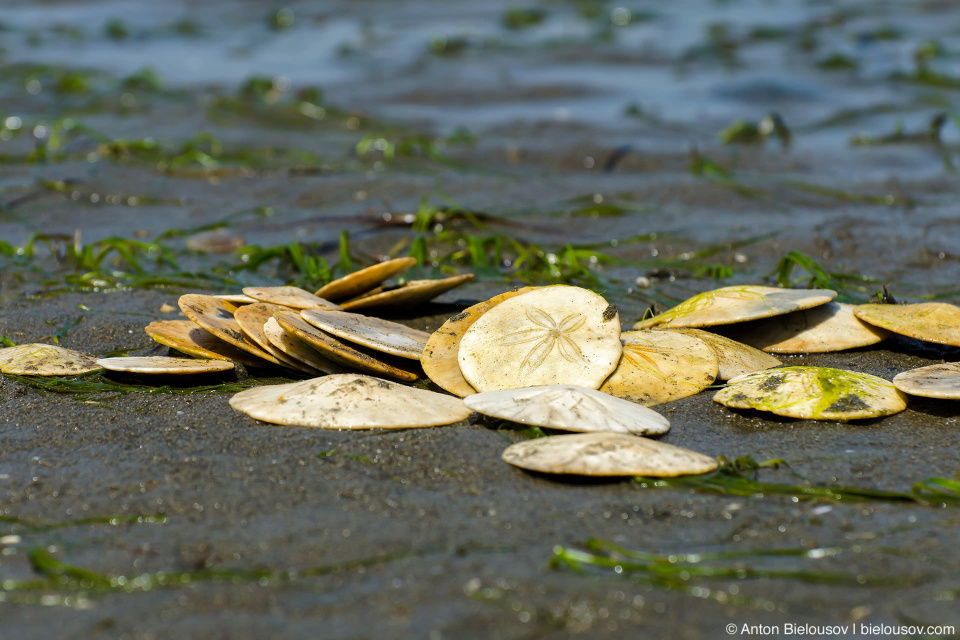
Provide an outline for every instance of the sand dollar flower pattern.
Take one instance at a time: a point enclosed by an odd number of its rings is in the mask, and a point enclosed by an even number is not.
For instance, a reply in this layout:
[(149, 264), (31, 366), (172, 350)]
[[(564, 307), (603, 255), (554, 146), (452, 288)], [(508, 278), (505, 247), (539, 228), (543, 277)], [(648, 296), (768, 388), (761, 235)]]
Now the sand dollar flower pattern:
[(483, 314), (464, 334), (458, 352), (458, 363), (465, 379), (476, 391), (483, 391), (549, 384), (577, 384), (596, 389), (616, 367), (621, 354), (619, 318), (615, 309), (599, 295), (581, 288), (561, 285), (537, 289), (504, 301)]
[(504, 345), (522, 345), (536, 342), (523, 359), (520, 367), (522, 375), (540, 367), (549, 354), (556, 348), (562, 358), (571, 363), (575, 363), (583, 360), (583, 353), (573, 336), (575, 331), (582, 327), (586, 320), (580, 313), (570, 313), (557, 322), (550, 314), (537, 307), (530, 307), (525, 310), (526, 318), (533, 326), (515, 331), (506, 335)]

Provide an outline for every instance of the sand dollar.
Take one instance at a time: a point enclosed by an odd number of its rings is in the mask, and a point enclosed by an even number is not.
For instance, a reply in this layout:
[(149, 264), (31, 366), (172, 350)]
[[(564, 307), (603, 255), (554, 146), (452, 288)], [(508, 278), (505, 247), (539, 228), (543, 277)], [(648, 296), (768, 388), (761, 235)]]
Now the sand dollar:
[(813, 308), (730, 327), (727, 332), (730, 337), (767, 352), (788, 354), (833, 352), (873, 345), (887, 337), (889, 332), (862, 322), (853, 314), (855, 305), (831, 302)]
[(622, 352), (619, 319), (615, 308), (600, 296), (585, 289), (569, 286), (552, 286), (531, 291), (502, 302), (485, 313), (466, 331), (460, 343), (458, 361), (464, 377), (470, 385), (478, 391), (550, 384), (577, 384), (597, 389), (616, 367)]
[(504, 301), (534, 289), (528, 286), (514, 291), (504, 293), (472, 306), (448, 319), (439, 329), (430, 336), (421, 356), (420, 362), (427, 376), (436, 384), (447, 391), (463, 397), (476, 393), (463, 376), (458, 361), (459, 345), (464, 333), (486, 312)]
[(291, 286), (279, 286), (275, 287), (245, 287), (243, 291), (245, 295), (257, 301), (298, 309), (322, 308), (339, 309), (341, 308), (337, 305), (300, 288)]
[(813, 289), (809, 290), (789, 289), (750, 285), (738, 285), (705, 292), (688, 299), (677, 306), (659, 315), (637, 323), (634, 328), (639, 329), (683, 327), (700, 327), (741, 322), (774, 316), (817, 306), (831, 301), (838, 294), (834, 291)]
[(698, 338), (713, 350), (718, 360), (718, 380), (725, 381), (744, 374), (780, 366), (782, 364), (778, 359), (755, 348), (723, 336), (704, 330), (693, 328), (678, 328), (668, 330), (685, 334)]
[(714, 382), (718, 373), (718, 360), (713, 350), (698, 338), (671, 331), (644, 331), (622, 332), (623, 354), (617, 368), (598, 390), (611, 395), (645, 405), (654, 405), (696, 394)]
[(448, 291), (473, 279), (474, 274), (463, 274), (442, 279), (432, 280), (411, 280), (395, 288), (383, 290), (373, 294), (364, 295), (341, 303), (344, 310), (361, 310), (377, 308), (413, 306), (424, 303), (437, 297)]
[(890, 304), (870, 304), (857, 306), (854, 311), (857, 318), (874, 326), (919, 340), (960, 347), (960, 307), (944, 303), (921, 303), (904, 305)]
[(273, 364), (282, 365), (281, 361), (273, 355), (260, 348), (256, 343), (246, 336), (234, 316), (237, 309), (242, 307), (220, 300), (215, 297), (199, 294), (186, 294), (181, 296), (178, 302), (181, 309), (188, 318), (207, 331), (230, 344)]
[(824, 367), (792, 366), (750, 373), (731, 380), (726, 387), (714, 396), (714, 401), (732, 408), (763, 410), (787, 417), (807, 419), (843, 421), (878, 417), (898, 413), (906, 408), (905, 396), (890, 382), (872, 375)]
[(941, 399), (960, 399), (960, 363), (944, 363), (919, 368), (901, 373), (894, 377), (892, 382), (902, 392), (916, 396)]
[(110, 371), (140, 374), (156, 374), (185, 375), (190, 374), (213, 373), (234, 370), (233, 364), (224, 360), (204, 360), (188, 358), (153, 356), (146, 357), (122, 357), (102, 358), (97, 361), (100, 366)]
[(38, 343), (30, 343), (0, 349), (0, 372), (7, 374), (33, 376), (63, 376), (76, 375), (102, 369), (95, 357), (89, 354), (53, 345)]
[(201, 358), (239, 362), (245, 365), (256, 366), (265, 366), (266, 362), (216, 337), (190, 320), (172, 320), (151, 322), (144, 331), (156, 342), (170, 347), (184, 353)]
[(343, 368), (328, 360), (322, 356), (294, 333), (286, 330), (281, 326), (275, 317), (271, 317), (264, 323), (264, 332), (271, 344), (292, 359), (301, 362), (314, 369), (328, 374), (341, 373), (345, 372)]
[(291, 312), (286, 312), (275, 315), (281, 327), (296, 334), (299, 338), (307, 342), (329, 360), (346, 368), (379, 375), (406, 382), (412, 382), (418, 379), (418, 372), (413, 369), (414, 365), (410, 360), (393, 357), (368, 350), (358, 345), (354, 346), (311, 325), (298, 315)]
[(331, 282), (317, 290), (314, 294), (324, 299), (335, 302), (354, 298), (377, 286), (382, 282), (405, 271), (417, 263), (415, 258), (405, 257), (385, 261), (354, 272)]
[(610, 432), (640, 435), (656, 435), (666, 433), (670, 427), (669, 421), (657, 412), (632, 402), (615, 397), (599, 391), (575, 385), (545, 385), (483, 392), (463, 399), (467, 407), (482, 414), (519, 423), (568, 431), (587, 432)]
[(290, 384), (255, 387), (237, 394), (229, 401), (232, 407), (256, 419), (277, 424), (317, 427), (331, 429), (411, 428), (445, 425), (466, 419), (472, 413), (459, 398), (424, 390), (409, 387), (368, 376), (355, 374), (337, 374)]
[(259, 347), (286, 367), (310, 373), (316, 372), (313, 368), (289, 356), (271, 343), (265, 332), (264, 327), (267, 321), (277, 313), (282, 312), (287, 308), (276, 305), (259, 302), (240, 307), (236, 310), (234, 315), (236, 323), (240, 326), (246, 336)]
[(301, 317), (314, 326), (326, 332), (343, 339), (383, 353), (419, 361), (430, 334), (388, 320), (342, 311), (319, 309), (301, 311)]
[(717, 468), (717, 462), (711, 457), (682, 448), (640, 437), (613, 433), (590, 433), (545, 437), (515, 443), (505, 450), (501, 458), (509, 464), (532, 471), (555, 474), (570, 474), (592, 476), (637, 476), (668, 477), (707, 473)]

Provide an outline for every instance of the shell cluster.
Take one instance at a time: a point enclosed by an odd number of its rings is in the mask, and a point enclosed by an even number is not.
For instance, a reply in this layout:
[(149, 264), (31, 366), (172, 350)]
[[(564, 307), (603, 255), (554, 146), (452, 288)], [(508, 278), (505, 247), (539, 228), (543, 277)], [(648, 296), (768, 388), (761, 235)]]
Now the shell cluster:
[[(960, 308), (941, 303), (848, 305), (834, 302), (836, 292), (741, 285), (704, 292), (623, 332), (617, 309), (598, 294), (573, 286), (526, 287), (498, 295), (455, 314), (432, 334), (359, 312), (418, 304), (470, 279), (471, 275), (385, 287), (382, 283), (412, 265), (410, 258), (379, 263), (334, 281), (313, 293), (294, 287), (247, 287), (242, 294), (219, 296), (185, 294), (178, 303), (187, 320), (153, 322), (145, 328), (149, 337), (186, 357), (100, 358), (50, 345), (34, 344), (0, 349), (0, 372), (24, 375), (75, 375), (100, 369), (141, 374), (185, 374), (227, 371), (236, 365), (282, 367), (311, 377), (300, 382), (251, 388), (232, 397), (230, 405), (263, 422), (334, 429), (406, 428), (440, 426), (466, 420), (474, 411), (497, 419), (576, 434), (541, 437), (511, 445), (502, 456), (509, 463), (532, 471), (603, 476), (671, 476), (709, 472), (718, 466), (714, 458), (650, 439), (668, 432), (670, 421), (649, 407), (689, 396), (726, 381), (712, 399), (730, 408), (767, 411), (792, 418), (842, 421), (881, 417), (904, 410), (908, 395), (960, 399), (960, 365), (949, 363), (903, 372), (890, 381), (863, 373), (822, 367), (783, 366), (773, 354), (826, 352), (872, 346), (892, 333), (960, 347)], [(426, 378), (445, 393), (428, 391)]]

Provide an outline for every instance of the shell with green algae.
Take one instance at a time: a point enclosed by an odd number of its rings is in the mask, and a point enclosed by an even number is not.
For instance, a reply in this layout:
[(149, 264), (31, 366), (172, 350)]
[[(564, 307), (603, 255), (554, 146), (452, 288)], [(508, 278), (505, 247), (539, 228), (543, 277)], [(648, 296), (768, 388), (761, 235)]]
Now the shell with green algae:
[(767, 411), (786, 417), (820, 420), (845, 421), (880, 417), (900, 412), (906, 408), (906, 397), (890, 382), (873, 375), (825, 367), (793, 366), (766, 370), (743, 375), (729, 381), (728, 385), (714, 396), (713, 400), (731, 408)]
[(688, 327), (700, 327), (729, 324), (770, 317), (817, 306), (832, 301), (837, 295), (836, 291), (818, 289), (802, 290), (749, 285), (736, 285), (705, 292), (692, 297), (663, 313), (637, 323), (633, 329)]

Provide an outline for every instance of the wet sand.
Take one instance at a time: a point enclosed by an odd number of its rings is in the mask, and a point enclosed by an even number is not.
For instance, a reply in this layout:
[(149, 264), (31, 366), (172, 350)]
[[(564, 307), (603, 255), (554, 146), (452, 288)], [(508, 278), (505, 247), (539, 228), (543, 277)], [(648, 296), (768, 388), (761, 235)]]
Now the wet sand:
[[(444, 231), (519, 237), (555, 253), (576, 243), (628, 329), (650, 304), (668, 305), (699, 291), (728, 284), (771, 282), (779, 259), (791, 249), (810, 255), (830, 271), (868, 276), (870, 282), (843, 281), (848, 295), (865, 299), (885, 284), (901, 300), (952, 294), (960, 275), (960, 235), (955, 234), (957, 129), (945, 127), (943, 144), (849, 145), (855, 133), (888, 134), (900, 117), (910, 132), (922, 131), (934, 112), (955, 109), (955, 91), (890, 80), (900, 51), (941, 36), (946, 20), (931, 10), (804, 5), (789, 11), (707, 3), (696, 17), (661, 9), (609, 41), (594, 38), (613, 10), (589, 19), (549, 2), (544, 25), (514, 33), (499, 25), (505, 5), (468, 11), (468, 5), (301, 4), (292, 31), (268, 34), (261, 18), (215, 2), (191, 15), (208, 30), (205, 41), (161, 32), (181, 14), (137, 22), (137, 11), (95, 3), (59, 20), (88, 26), (86, 40), (72, 44), (28, 9), (10, 10), (0, 121), (14, 113), (32, 127), (68, 114), (112, 139), (154, 137), (175, 157), (185, 141), (204, 130), (224, 141), (213, 169), (193, 159), (173, 170), (132, 154), (112, 158), (90, 137), (75, 135), (66, 156), (38, 163), (25, 159), (38, 140), (21, 132), (1, 142), (0, 240), (21, 247), (33, 233), (61, 233), (89, 244), (112, 236), (150, 241), (169, 229), (195, 230), (219, 221), (254, 245), (306, 243), (335, 265), (340, 231), (346, 229), (358, 262), (407, 249), (419, 233), (439, 262), (459, 247)], [(229, 393), (133, 393), (113, 398), (52, 393), (0, 376), (0, 535), (20, 535), (0, 544), (0, 582), (62, 575), (61, 582), (0, 591), (4, 633), (19, 638), (343, 638), (724, 637), (727, 624), (950, 624), (958, 626), (959, 510), (909, 502), (743, 497), (643, 486), (639, 482), (566, 480), (520, 472), (499, 460), (504, 448), (524, 435), (483, 419), (437, 429), (345, 433), (262, 425), (229, 408)], [(925, 478), (957, 476), (958, 412), (953, 403), (913, 400), (906, 412), (880, 420), (845, 424), (782, 419), (719, 407), (708, 392), (659, 407), (673, 425), (662, 441), (718, 456), (785, 460), (789, 467), (759, 469), (760, 481), (907, 492)], [(7, 257), (0, 272), (0, 334), (18, 343), (52, 340), (80, 350), (162, 354), (142, 330), (181, 294), (198, 288), (68, 291), (75, 267), (40, 250), (31, 264)], [(669, 560), (640, 571), (550, 566), (555, 547), (580, 548), (591, 538), (653, 554), (785, 551), (692, 564), (735, 571), (715, 577), (670, 573)], [(252, 74), (288, 74), (294, 88), (321, 83), (330, 117), (304, 121), (270, 105), (239, 112), (210, 107)], [(960, 352), (897, 338), (849, 353), (783, 358), (785, 363), (838, 366), (890, 378), (910, 368), (957, 359)], [(402, 313), (402, 322), (431, 331), (457, 310), (520, 283), (504, 263), (435, 305)], [(175, 54), (156, 60), (171, 89), (133, 94), (133, 107), (116, 82), (159, 51), (212, 51), (231, 61), (245, 42), (247, 57), (223, 66), (223, 79)], [(793, 146), (723, 146), (716, 133), (738, 116), (756, 121), (775, 108), (794, 130)], [(109, 71), (85, 93), (23, 91), (32, 76), (21, 65), (43, 61)], [(356, 151), (365, 134), (392, 140), (447, 137), (458, 124), (468, 126), (477, 140), (443, 146), (444, 159)], [(451, 221), (417, 233), (404, 220), (424, 198), (496, 216), (482, 229)], [(738, 43), (739, 67), (697, 54), (708, 23), (727, 21)], [(355, 53), (328, 52), (284, 66), (282, 53), (342, 29)], [(190, 253), (179, 234), (166, 240), (184, 269), (209, 271), (239, 259)], [(860, 60), (860, 70), (837, 75), (815, 65), (836, 48)], [(103, 37), (99, 24), (117, 13), (133, 34), (121, 42)], [(268, 263), (262, 270), (229, 274), (246, 285), (284, 280)], [(692, 147), (732, 173), (692, 175)], [(461, 53), (437, 56), (436, 34), (466, 38)], [(789, 34), (771, 43), (747, 36), (762, 25), (778, 25)], [(83, 522), (88, 518), (161, 515), (163, 522)], [(45, 551), (57, 561), (114, 578), (112, 583), (43, 561)], [(899, 41), (886, 41), (875, 34), (892, 20), (903, 27)], [(797, 54), (805, 27), (816, 33), (817, 47)], [(630, 101), (656, 114), (654, 119), (624, 115)], [(853, 107), (862, 111), (851, 120), (816, 125)], [(622, 210), (589, 209), (589, 204), (622, 204)], [(41, 44), (26, 46), (32, 29)], [(374, 27), (360, 38), (365, 17)]]

